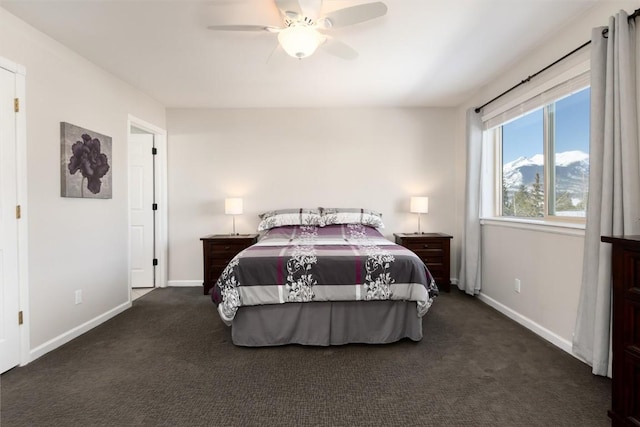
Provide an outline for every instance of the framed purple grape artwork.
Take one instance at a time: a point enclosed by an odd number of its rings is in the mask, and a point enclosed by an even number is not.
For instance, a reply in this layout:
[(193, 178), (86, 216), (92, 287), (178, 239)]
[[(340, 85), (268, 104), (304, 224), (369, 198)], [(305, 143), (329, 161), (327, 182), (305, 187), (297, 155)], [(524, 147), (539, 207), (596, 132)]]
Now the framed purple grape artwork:
[(108, 136), (67, 123), (61, 121), (60, 126), (61, 156), (61, 197), (112, 199), (112, 138)]

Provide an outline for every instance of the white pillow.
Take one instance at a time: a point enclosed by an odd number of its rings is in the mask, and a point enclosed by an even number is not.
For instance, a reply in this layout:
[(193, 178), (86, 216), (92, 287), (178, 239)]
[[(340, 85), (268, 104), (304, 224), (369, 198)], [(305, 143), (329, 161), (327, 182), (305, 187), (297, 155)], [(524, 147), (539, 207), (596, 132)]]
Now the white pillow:
[(297, 225), (321, 226), (321, 216), (319, 210), (315, 209), (309, 209), (302, 208), (298, 209), (285, 209), (270, 211), (260, 214), (259, 216), (261, 220), (258, 226), (258, 231), (264, 231), (275, 227)]
[(321, 216), (321, 226), (333, 225), (334, 224), (360, 224), (377, 228), (384, 228), (384, 226), (381, 213), (375, 212), (367, 209), (349, 208), (320, 208)]

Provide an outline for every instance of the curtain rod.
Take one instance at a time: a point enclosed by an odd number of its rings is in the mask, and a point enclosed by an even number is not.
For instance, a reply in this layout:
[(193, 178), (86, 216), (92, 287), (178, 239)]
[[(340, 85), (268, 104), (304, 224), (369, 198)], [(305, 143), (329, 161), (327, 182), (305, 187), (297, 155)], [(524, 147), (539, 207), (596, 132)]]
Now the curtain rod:
[[(529, 82), (533, 78), (580, 50), (590, 44), (592, 40), (589, 40), (565, 55), (533, 74), (528, 77), (512, 87), (501, 93), (489, 101), (480, 106), (475, 108), (475, 113), (480, 113), (484, 107), (488, 105), (512, 91), (518, 87)], [(634, 11), (628, 18), (630, 20), (634, 19), (640, 15), (640, 8)], [(608, 28), (605, 28), (602, 33), (605, 38), (608, 32)]]

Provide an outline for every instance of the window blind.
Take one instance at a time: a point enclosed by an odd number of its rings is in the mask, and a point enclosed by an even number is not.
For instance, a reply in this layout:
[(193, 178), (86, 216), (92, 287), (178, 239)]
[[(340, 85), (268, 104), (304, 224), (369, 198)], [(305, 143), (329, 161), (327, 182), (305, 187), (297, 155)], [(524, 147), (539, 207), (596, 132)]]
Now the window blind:
[(505, 124), (522, 116), (527, 113), (542, 107), (584, 89), (590, 85), (590, 72), (586, 71), (568, 80), (527, 99), (513, 107), (506, 110), (496, 115), (488, 115), (482, 117), (485, 129), (490, 129)]

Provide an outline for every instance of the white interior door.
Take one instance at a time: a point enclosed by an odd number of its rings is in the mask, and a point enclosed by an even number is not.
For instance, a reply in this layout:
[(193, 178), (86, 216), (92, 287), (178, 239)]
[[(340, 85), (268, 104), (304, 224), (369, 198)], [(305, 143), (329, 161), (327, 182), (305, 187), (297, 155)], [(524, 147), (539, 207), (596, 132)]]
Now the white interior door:
[(18, 257), (18, 228), (16, 211), (17, 197), (16, 115), (14, 110), (15, 88), (15, 74), (0, 67), (0, 297), (0, 374), (19, 364), (20, 352), (20, 341), (18, 318), (19, 306)]
[(152, 208), (154, 201), (154, 168), (152, 151), (154, 140), (154, 134), (138, 133), (129, 133), (129, 172), (130, 224), (131, 288), (146, 288), (155, 286), (155, 274), (153, 262), (154, 256), (154, 212)]

